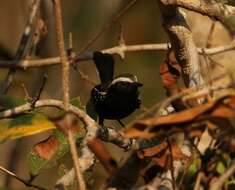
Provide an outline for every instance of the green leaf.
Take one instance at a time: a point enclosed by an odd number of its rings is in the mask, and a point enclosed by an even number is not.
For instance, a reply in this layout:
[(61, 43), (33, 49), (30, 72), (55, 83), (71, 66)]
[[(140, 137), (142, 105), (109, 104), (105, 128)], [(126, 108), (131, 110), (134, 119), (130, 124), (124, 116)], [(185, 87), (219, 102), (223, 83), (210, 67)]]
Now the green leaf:
[[(32, 149), (28, 156), (27, 161), (29, 169), (31, 174), (36, 175), (38, 174), (40, 170), (45, 169), (47, 169), (53, 167), (55, 164), (57, 159), (61, 158), (67, 151), (68, 153), (68, 148), (66, 140), (62, 132), (56, 129), (53, 132), (53, 136), (54, 136), (56, 141), (58, 141), (59, 147), (53, 152), (55, 152), (51, 158), (47, 159), (39, 154), (36, 148), (35, 148), (37, 145)], [(55, 145), (50, 148), (55, 148)], [(46, 142), (41, 142), (43, 143), (47, 142), (45, 141)]]
[(200, 158), (197, 158), (195, 157), (192, 164), (191, 163), (187, 171), (184, 172), (186, 172), (183, 178), (183, 183), (187, 188), (187, 190), (189, 190), (193, 189), (196, 178), (198, 171), (199, 170), (201, 166), (201, 162)]
[(225, 166), (222, 162), (218, 162), (216, 167), (216, 171), (220, 174), (222, 175), (225, 171), (226, 170)]
[(14, 107), (19, 106), (26, 103), (26, 101), (25, 100), (21, 98), (17, 98), (6, 95), (1, 95), (0, 98), (0, 106), (5, 109), (9, 109)]
[(8, 188), (4, 187), (0, 187), (0, 190), (10, 190)]
[[(43, 170), (51, 168), (55, 166), (58, 160), (62, 158), (69, 150), (69, 146), (66, 139), (64, 135), (60, 130), (56, 129), (53, 132), (52, 136), (50, 136), (47, 140), (37, 144), (34, 147), (29, 154), (27, 160), (28, 167), (31, 174), (36, 175), (40, 173)], [(75, 137), (76, 137), (77, 142), (81, 140), (84, 135), (81, 133), (77, 133)]]
[(83, 107), (81, 103), (80, 97), (77, 97), (72, 99), (71, 98), (70, 102), (72, 105), (81, 109), (84, 109), (84, 105)]
[(30, 113), (31, 114), (27, 114), (21, 115), (11, 119), (1, 120), (0, 123), (0, 143), (5, 141), (7, 140), (19, 138), (43, 132), (55, 128), (55, 125), (45, 116), (43, 114), (37, 113), (36, 114)]
[[(58, 129), (54, 129), (52, 135), (47, 139), (35, 145), (32, 149), (28, 155), (27, 160), (28, 167), (31, 174), (35, 175), (39, 174), (42, 170), (45, 170), (51, 168), (55, 166), (58, 160), (60, 160), (63, 156), (69, 152), (69, 146), (67, 142), (67, 140), (62, 132)], [(72, 127), (76, 130), (75, 135), (76, 140), (78, 145), (85, 134), (84, 125), (79, 119), (76, 123), (74, 123)], [(79, 98), (74, 98), (76, 99), (71, 100), (71, 104), (82, 109), (81, 103)], [(59, 114), (63, 114), (65, 113), (61, 111)]]
[(187, 173), (188, 178), (190, 178), (191, 179), (196, 173), (198, 169), (198, 166), (194, 163), (190, 165)]

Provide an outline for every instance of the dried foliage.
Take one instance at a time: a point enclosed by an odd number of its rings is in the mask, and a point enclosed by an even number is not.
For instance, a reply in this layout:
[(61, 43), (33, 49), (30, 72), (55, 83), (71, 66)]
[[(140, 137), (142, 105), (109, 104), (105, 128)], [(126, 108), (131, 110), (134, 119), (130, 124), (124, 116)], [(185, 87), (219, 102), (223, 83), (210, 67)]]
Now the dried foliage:
[[(70, 64), (78, 69), (76, 62), (93, 58), (93, 52), (86, 50), (107, 30), (117, 23), (138, 1), (132, 0), (100, 31), (76, 54), (72, 46), (72, 39), (68, 50), (65, 49), (60, 0), (52, 1), (54, 9), (55, 24), (59, 56), (54, 58), (37, 59), (42, 43), (46, 41), (49, 32), (47, 22), (42, 19), (39, 13), (41, 0), (34, 0), (25, 30), (23, 34), (14, 60), (6, 60), (0, 61), (0, 67), (10, 69), (1, 86), (0, 105), (0, 142), (24, 137), (41, 133), (50, 130), (46, 138), (34, 145), (28, 154), (27, 161), (30, 179), (23, 179), (0, 165), (1, 171), (18, 180), (27, 186), (39, 189), (46, 189), (43, 187), (34, 185), (34, 179), (44, 171), (59, 165), (70, 151), (73, 167), (63, 173), (54, 185), (56, 190), (73, 189), (83, 190), (93, 188), (94, 170), (97, 160), (104, 167), (107, 178), (101, 189), (127, 189), (148, 190), (157, 189), (161, 190), (192, 189), (196, 190), (207, 189), (214, 190), (223, 189), (230, 190), (235, 189), (235, 159), (235, 129), (234, 124), (235, 108), (234, 82), (231, 73), (227, 71), (221, 75), (212, 74), (208, 71), (208, 76), (204, 77), (199, 63), (201, 59), (206, 59), (209, 69), (213, 70), (216, 63), (210, 55), (221, 53), (234, 49), (234, 42), (217, 47), (211, 47), (215, 25), (214, 21), (207, 38), (207, 48), (197, 48), (195, 44), (192, 31), (183, 12), (180, 8), (185, 8), (221, 22), (225, 28), (232, 36), (234, 32), (235, 7), (233, 1), (179, 0), (157, 0), (162, 18), (164, 28), (170, 39), (170, 43), (158, 44), (126, 45), (121, 30), (119, 44), (114, 47), (102, 50), (101, 52), (111, 54), (118, 54), (124, 59), (125, 53), (131, 51), (162, 50), (167, 51), (165, 58), (160, 65), (160, 81), (165, 90), (167, 98), (148, 109), (128, 125), (129, 127), (122, 130), (115, 129), (111, 126), (99, 126), (96, 113), (91, 101), (87, 102), (86, 109), (82, 106), (79, 98), (70, 101), (69, 69)], [(45, 76), (35, 98), (31, 98), (25, 86), (24, 87), (26, 98), (22, 99), (6, 94), (11, 86), (14, 75), (20, 67), (26, 69), (45, 66), (59, 64), (63, 66), (61, 75), (62, 85), (55, 84), (63, 90), (63, 101), (51, 99), (40, 99), (46, 82)], [(124, 150), (122, 161), (116, 160), (106, 146), (106, 142), (111, 143)], [(53, 107), (59, 109), (58, 113), (54, 111), (53, 117), (43, 110), (42, 107)], [(79, 70), (80, 76), (91, 84), (96, 84)], [(217, 82), (223, 81), (227, 76), (230, 82)], [(0, 49), (0, 55), (6, 53)]]

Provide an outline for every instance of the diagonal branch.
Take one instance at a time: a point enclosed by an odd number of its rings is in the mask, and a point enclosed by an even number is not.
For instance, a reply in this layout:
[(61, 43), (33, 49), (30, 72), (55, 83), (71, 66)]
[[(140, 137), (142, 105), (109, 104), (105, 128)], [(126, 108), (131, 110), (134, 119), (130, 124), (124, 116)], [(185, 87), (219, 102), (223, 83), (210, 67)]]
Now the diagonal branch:
[[(14, 59), (16, 63), (14, 64), (19, 64), (21, 59), (25, 58), (25, 57), (27, 54), (29, 48), (29, 44), (30, 44), (32, 39), (32, 35), (34, 31), (34, 26), (37, 14), (40, 6), (41, 0), (34, 0), (32, 4), (32, 10), (25, 28), (25, 30), (21, 38), (21, 40)], [(13, 79), (13, 75), (14, 75), (16, 70), (13, 68), (11, 68), (7, 74), (7, 75), (5, 78), (0, 91), (1, 94), (5, 94), (8, 90), (11, 84)]]
[(78, 54), (80, 54), (85, 51), (100, 37), (105, 31), (109, 29), (117, 22), (118, 22), (119, 19), (125, 15), (125, 13), (127, 13), (129, 9), (130, 9), (136, 4), (137, 0), (132, 0), (126, 5), (128, 6), (126, 6), (113, 18), (111, 22), (107, 24), (90, 40), (82, 47)]
[(13, 177), (24, 184), (24, 185), (28, 187), (32, 187), (39, 190), (45, 190), (47, 189), (33, 184), (29, 181), (31, 180), (26, 180), (18, 176), (14, 173), (1, 166), (0, 165), (0, 170), (10, 176)]

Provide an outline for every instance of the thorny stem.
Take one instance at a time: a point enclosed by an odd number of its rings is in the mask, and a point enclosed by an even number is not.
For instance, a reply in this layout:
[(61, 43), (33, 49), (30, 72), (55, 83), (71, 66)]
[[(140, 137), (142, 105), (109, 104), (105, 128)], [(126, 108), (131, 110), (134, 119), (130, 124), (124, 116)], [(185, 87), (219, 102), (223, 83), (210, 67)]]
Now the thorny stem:
[[(66, 112), (67, 111), (69, 110), (69, 61), (68, 61), (65, 49), (63, 31), (62, 23), (61, 4), (60, 0), (54, 0), (54, 9), (56, 24), (57, 41), (57, 45), (59, 50), (60, 58), (62, 65), (62, 77), (63, 97), (64, 108)], [(78, 155), (76, 147), (76, 143), (73, 134), (73, 132), (68, 128), (67, 130), (68, 140), (73, 161), (76, 174), (77, 180), (79, 184), (79, 189), (81, 190), (85, 190), (86, 188), (85, 181), (84, 181), (80, 167)], [(69, 125), (70, 121), (69, 115), (66, 115), (66, 124)]]
[[(50, 57), (52, 58), (36, 59), (24, 59), (19, 61), (19, 64), (17, 61), (1, 60), (0, 61), (0, 68), (4, 68), (27, 69), (32, 68), (44, 66), (57, 65), (61, 63), (60, 57)], [(155, 44), (146, 44), (128, 45), (124, 45), (120, 46), (120, 45), (114, 47), (101, 50), (104, 53), (114, 54), (118, 54), (120, 55), (125, 53), (125, 52), (146, 51), (164, 51), (168, 50), (168, 44), (166, 43), (157, 43)], [(219, 47), (205, 48), (197, 48), (199, 54), (214, 55), (234, 50), (235, 48), (235, 43), (233, 40), (230, 44), (218, 46)], [(84, 53), (79, 56), (76, 60), (80, 62), (80, 61), (84, 61), (91, 60), (92, 58), (92, 53)], [(71, 62), (72, 64), (75, 60)]]
[(69, 64), (66, 53), (65, 49), (64, 40), (62, 23), (61, 6), (60, 0), (54, 0), (54, 7), (56, 27), (57, 39), (57, 44), (60, 56), (60, 60), (62, 64), (62, 79), (63, 93), (63, 97), (64, 107), (66, 111), (68, 110), (69, 98)]

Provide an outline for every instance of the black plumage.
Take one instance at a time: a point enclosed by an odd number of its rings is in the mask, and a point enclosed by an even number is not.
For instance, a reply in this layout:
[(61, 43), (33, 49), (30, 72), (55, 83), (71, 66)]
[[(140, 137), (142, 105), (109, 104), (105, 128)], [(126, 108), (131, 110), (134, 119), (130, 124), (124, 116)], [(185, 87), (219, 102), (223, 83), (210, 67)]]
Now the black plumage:
[(129, 74), (122, 74), (114, 78), (113, 76), (114, 70), (114, 60), (112, 56), (108, 54), (104, 54), (100, 52), (94, 52), (93, 59), (97, 68), (101, 82), (101, 83), (93, 88), (91, 92), (91, 99), (94, 106), (96, 112), (99, 118), (99, 124), (103, 125), (103, 120), (108, 119), (119, 120), (126, 117), (136, 110), (136, 109), (140, 107), (141, 101), (139, 98), (139, 93), (138, 88), (142, 86), (142, 84), (138, 82), (136, 76)]

